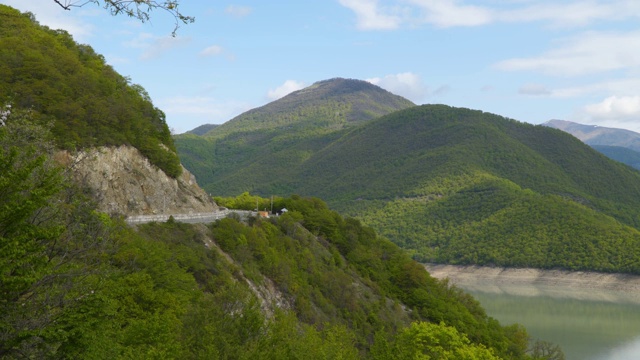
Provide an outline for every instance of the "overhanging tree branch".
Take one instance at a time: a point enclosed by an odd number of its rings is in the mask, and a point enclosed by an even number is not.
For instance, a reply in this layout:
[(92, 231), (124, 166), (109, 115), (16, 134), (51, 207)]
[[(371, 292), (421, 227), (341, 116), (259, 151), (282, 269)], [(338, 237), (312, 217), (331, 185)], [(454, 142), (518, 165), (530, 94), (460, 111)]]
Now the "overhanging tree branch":
[(73, 7), (81, 7), (89, 3), (101, 5), (114, 16), (123, 14), (135, 18), (143, 23), (149, 21), (151, 17), (150, 13), (154, 10), (159, 9), (163, 10), (171, 14), (175, 20), (175, 27), (172, 33), (174, 37), (181, 23), (186, 24), (193, 23), (196, 19), (191, 16), (187, 16), (181, 13), (179, 9), (179, 1), (175, 0), (156, 1), (150, 0), (105, 0), (101, 2), (100, 0), (83, 0), (79, 1), (71, 0), (52, 0), (62, 8), (69, 11)]

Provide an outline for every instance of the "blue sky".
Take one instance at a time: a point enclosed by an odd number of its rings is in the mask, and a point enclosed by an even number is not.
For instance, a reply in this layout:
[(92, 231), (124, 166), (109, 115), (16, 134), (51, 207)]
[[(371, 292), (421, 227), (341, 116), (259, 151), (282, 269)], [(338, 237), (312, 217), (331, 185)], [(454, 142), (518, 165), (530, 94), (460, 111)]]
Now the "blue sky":
[[(157, 106), (166, 112), (168, 125), (178, 134), (206, 123), (222, 123), (247, 110), (260, 106), (317, 81), (338, 77), (367, 80), (418, 104), (439, 103), (481, 110), (535, 124), (555, 119), (640, 131), (640, 0), (545, 1), (539, 0), (361, 0), (252, 1), (180, 0), (180, 11), (196, 18), (195, 23), (182, 26), (175, 37), (171, 37), (175, 19), (161, 11), (152, 12), (151, 22), (143, 24), (124, 16), (113, 17), (93, 2), (66, 12), (51, 0), (0, 0), (3, 4), (34, 13), (41, 24), (69, 31), (78, 42), (90, 45), (118, 71), (146, 89)], [(61, 0), (81, 4), (87, 0)]]

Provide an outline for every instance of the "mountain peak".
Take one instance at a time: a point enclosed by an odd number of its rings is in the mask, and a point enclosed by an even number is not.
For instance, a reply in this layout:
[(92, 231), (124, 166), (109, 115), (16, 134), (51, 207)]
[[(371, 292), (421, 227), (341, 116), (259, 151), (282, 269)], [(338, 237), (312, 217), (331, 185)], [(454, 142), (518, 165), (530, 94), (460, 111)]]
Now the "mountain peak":
[[(391, 109), (396, 110), (416, 105), (410, 101), (400, 96), (394, 94), (364, 80), (341, 78), (340, 77), (319, 81), (305, 88), (291, 93), (284, 97), (255, 110), (272, 110), (273, 107), (277, 111), (285, 107), (287, 112), (289, 107), (307, 106), (310, 102), (313, 104), (325, 103), (333, 101), (362, 105), (368, 107), (379, 108), (373, 112), (379, 116), (389, 112), (382, 109)], [(356, 114), (351, 115), (351, 120), (359, 120), (361, 114), (358, 114), (358, 110), (365, 110), (356, 107)]]
[(305, 88), (291, 93), (279, 99), (260, 107), (248, 111), (208, 132), (206, 136), (222, 136), (229, 133), (241, 131), (253, 131), (272, 130), (278, 128), (289, 128), (293, 126), (307, 128), (318, 128), (339, 130), (344, 127), (362, 123), (398, 110), (416, 106), (410, 100), (394, 94), (375, 85), (362, 80), (339, 78), (333, 78), (326, 80), (319, 81)]
[(317, 95), (334, 96), (338, 96), (353, 93), (370, 91), (371, 92), (375, 92), (384, 93), (393, 96), (397, 96), (383, 89), (378, 86), (363, 80), (336, 77), (331, 79), (323, 80), (316, 82), (310, 86), (292, 93), (288, 95), (297, 96), (310, 93)]

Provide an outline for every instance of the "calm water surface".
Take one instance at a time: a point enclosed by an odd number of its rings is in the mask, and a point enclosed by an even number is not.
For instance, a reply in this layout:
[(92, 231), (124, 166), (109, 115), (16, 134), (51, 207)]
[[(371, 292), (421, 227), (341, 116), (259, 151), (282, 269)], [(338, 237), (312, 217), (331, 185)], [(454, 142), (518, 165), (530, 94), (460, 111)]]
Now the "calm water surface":
[(553, 342), (561, 346), (568, 360), (640, 360), (640, 300), (621, 292), (598, 290), (577, 291), (560, 287), (527, 285), (503, 285), (476, 283), (470, 284), (458, 283), (457, 285), (470, 293), (479, 300), (489, 315), (497, 319), (504, 324), (520, 323), (525, 326), (532, 337)]

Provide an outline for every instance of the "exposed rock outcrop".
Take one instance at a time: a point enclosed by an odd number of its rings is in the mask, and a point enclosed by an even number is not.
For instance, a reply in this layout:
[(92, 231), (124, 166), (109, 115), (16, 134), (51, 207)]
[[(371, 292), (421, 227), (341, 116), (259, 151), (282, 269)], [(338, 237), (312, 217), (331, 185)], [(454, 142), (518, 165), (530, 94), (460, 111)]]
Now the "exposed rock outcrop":
[(218, 210), (217, 205), (205, 191), (199, 187), (194, 176), (185, 169), (180, 177), (176, 179), (170, 178), (161, 170), (149, 162), (136, 148), (128, 146), (102, 147), (81, 152), (75, 155), (64, 153), (58, 156), (70, 165), (77, 180), (89, 188), (98, 202), (100, 210), (110, 214), (121, 214), (126, 216), (137, 215), (214, 212)]

